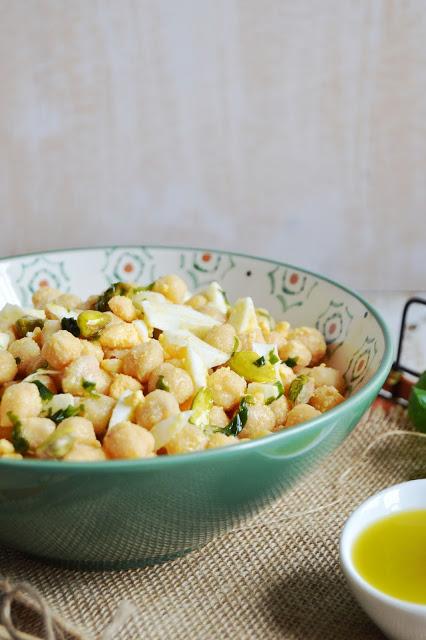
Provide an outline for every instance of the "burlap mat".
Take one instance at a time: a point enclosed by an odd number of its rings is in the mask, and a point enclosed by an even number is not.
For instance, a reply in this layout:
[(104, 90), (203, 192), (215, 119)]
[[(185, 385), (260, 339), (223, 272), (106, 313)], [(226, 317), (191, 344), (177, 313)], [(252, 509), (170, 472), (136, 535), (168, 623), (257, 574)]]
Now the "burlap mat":
[[(379, 405), (358, 427), (337, 452), (273, 506), (245, 526), (218, 539), (197, 552), (166, 564), (141, 569), (110, 573), (82, 572), (55, 568), (0, 548), (0, 573), (14, 581), (26, 580), (35, 586), (57, 612), (83, 629), (84, 638), (99, 638), (123, 599), (131, 600), (138, 610), (113, 637), (118, 639), (179, 640), (219, 638), (263, 639), (377, 640), (384, 637), (362, 612), (348, 591), (339, 566), (338, 545), (342, 525), (352, 510), (370, 494), (390, 484), (426, 475), (426, 441), (394, 435), (379, 441), (365, 454), (366, 447), (379, 435), (395, 429), (408, 429), (405, 411), (395, 406), (387, 413)], [(338, 485), (343, 471), (353, 466), (346, 484), (341, 490)], [(339, 497), (340, 502), (312, 513), (294, 516), (298, 512), (323, 507)]]

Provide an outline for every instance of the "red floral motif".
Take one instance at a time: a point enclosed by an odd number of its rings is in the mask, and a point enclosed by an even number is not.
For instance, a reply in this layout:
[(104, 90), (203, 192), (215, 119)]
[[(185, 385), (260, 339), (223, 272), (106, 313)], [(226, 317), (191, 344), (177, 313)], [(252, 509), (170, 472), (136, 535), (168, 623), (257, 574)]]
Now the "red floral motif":
[(210, 253), (204, 253), (202, 256), (203, 263), (204, 262), (208, 262), (210, 261), (212, 256), (211, 255)]
[(39, 287), (45, 287), (49, 286), (49, 283), (47, 279), (43, 279), (41, 280), (40, 280), (38, 284), (39, 284)]
[(296, 273), (292, 273), (289, 280), (292, 285), (296, 284), (297, 283), (299, 279), (299, 275)]
[(363, 357), (358, 363), (356, 369), (357, 374), (359, 372), (364, 368), (365, 364), (365, 360)]
[(126, 273), (130, 273), (134, 271), (134, 266), (131, 262), (127, 262), (124, 266), (123, 268)]
[(331, 335), (335, 333), (337, 327), (335, 322), (331, 323), (328, 329), (328, 333)]

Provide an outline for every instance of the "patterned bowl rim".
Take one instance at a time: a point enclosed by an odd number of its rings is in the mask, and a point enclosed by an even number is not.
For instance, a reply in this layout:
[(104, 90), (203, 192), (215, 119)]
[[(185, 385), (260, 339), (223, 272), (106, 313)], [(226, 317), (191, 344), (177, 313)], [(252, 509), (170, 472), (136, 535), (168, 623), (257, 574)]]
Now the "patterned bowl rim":
[(391, 336), (388, 328), (380, 313), (358, 293), (332, 279), (307, 269), (271, 258), (262, 257), (234, 251), (182, 245), (138, 244), (129, 245), (100, 245), (58, 249), (11, 255), (0, 258), (0, 264), (15, 259), (40, 256), (56, 253), (88, 252), (97, 250), (136, 249), (144, 248), (171, 251), (188, 251), (218, 253), (276, 265), (278, 267), (286, 267), (317, 278), (336, 287), (359, 301), (375, 319), (382, 332), (384, 341), (384, 352), (376, 371), (369, 381), (342, 403), (318, 417), (267, 436), (233, 446), (204, 450), (190, 453), (132, 460), (108, 460), (104, 462), (71, 462), (34, 460), (26, 458), (19, 461), (11, 459), (0, 459), (0, 468), (8, 468), (48, 472), (94, 472), (107, 473), (111, 471), (149, 469), (198, 461), (213, 462), (223, 457), (235, 458), (251, 449), (258, 450), (270, 444), (272, 437), (277, 445), (283, 445), (289, 434), (294, 434), (296, 429), (299, 434), (312, 432), (321, 425), (326, 426), (330, 421), (349, 414), (354, 406), (363, 402), (375, 389), (379, 389), (385, 381), (392, 364), (394, 355)]

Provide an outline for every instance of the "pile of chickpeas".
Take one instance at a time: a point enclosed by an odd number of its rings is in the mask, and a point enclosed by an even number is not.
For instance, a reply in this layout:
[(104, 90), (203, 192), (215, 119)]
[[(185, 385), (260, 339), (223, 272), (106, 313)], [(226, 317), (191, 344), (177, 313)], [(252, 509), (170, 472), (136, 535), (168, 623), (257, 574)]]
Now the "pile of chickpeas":
[[(199, 339), (226, 355), (227, 361), (206, 371), (205, 388), (201, 389), (208, 401), (201, 422), (187, 419), (175, 429), (172, 417), (189, 416), (201, 391), (187, 364), (184, 347), (170, 345), (157, 327), (150, 325), (140, 307), (134, 304), (134, 286), (124, 284), (87, 300), (43, 286), (33, 294), (33, 309), (44, 311), (33, 316), (23, 309), (21, 319), (0, 313), (0, 333), (6, 336), (7, 345), (0, 350), (0, 458), (24, 458), (57, 459), (67, 461), (99, 461), (109, 459), (132, 459), (191, 452), (226, 446), (265, 436), (311, 419), (344, 401), (345, 383), (341, 373), (323, 362), (326, 356), (326, 343), (321, 333), (313, 327), (291, 327), (287, 321), (276, 322), (265, 309), (255, 309), (255, 322), (244, 332), (231, 321), (233, 307), (227, 303), (217, 308), (202, 291), (191, 296), (185, 283), (178, 275), (165, 275), (146, 287), (166, 304), (188, 306), (199, 313), (215, 320), (215, 325), (198, 335)], [(266, 398), (250, 380), (234, 369), (235, 354), (253, 353), (257, 344), (269, 345), (274, 357), (277, 397)], [(94, 313), (93, 327), (100, 329), (86, 336), (81, 328), (85, 312)], [(156, 436), (158, 424), (171, 425), (160, 444)], [(120, 404), (124, 407), (124, 419), (112, 420)], [(68, 311), (74, 320), (61, 317), (58, 308)], [(137, 320), (145, 322), (146, 333), (139, 331)], [(243, 419), (236, 420), (244, 406)]]

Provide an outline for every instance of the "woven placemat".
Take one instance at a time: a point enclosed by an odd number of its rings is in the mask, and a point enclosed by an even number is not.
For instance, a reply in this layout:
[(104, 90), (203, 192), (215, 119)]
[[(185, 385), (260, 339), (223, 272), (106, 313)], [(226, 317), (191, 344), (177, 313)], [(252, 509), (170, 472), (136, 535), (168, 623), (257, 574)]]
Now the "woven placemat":
[[(339, 536), (344, 522), (352, 510), (369, 495), (391, 484), (426, 475), (426, 441), (396, 434), (380, 439), (366, 454), (366, 449), (379, 435), (398, 429), (409, 429), (405, 412), (397, 406), (387, 410), (377, 406), (340, 448), (319, 467), (276, 503), (246, 525), (216, 540), (197, 552), (163, 565), (119, 572), (84, 572), (55, 568), (0, 547), (0, 573), (13, 581), (28, 581), (37, 588), (53, 609), (82, 629), (82, 638), (102, 638), (102, 631), (113, 617), (121, 600), (131, 600), (137, 611), (113, 637), (119, 639), (180, 640), (234, 637), (240, 639), (266, 639), (377, 640), (384, 637), (359, 608), (347, 588), (339, 566), (338, 551)], [(339, 488), (342, 472), (350, 468), (346, 483)], [(340, 502), (326, 506), (338, 498)]]

